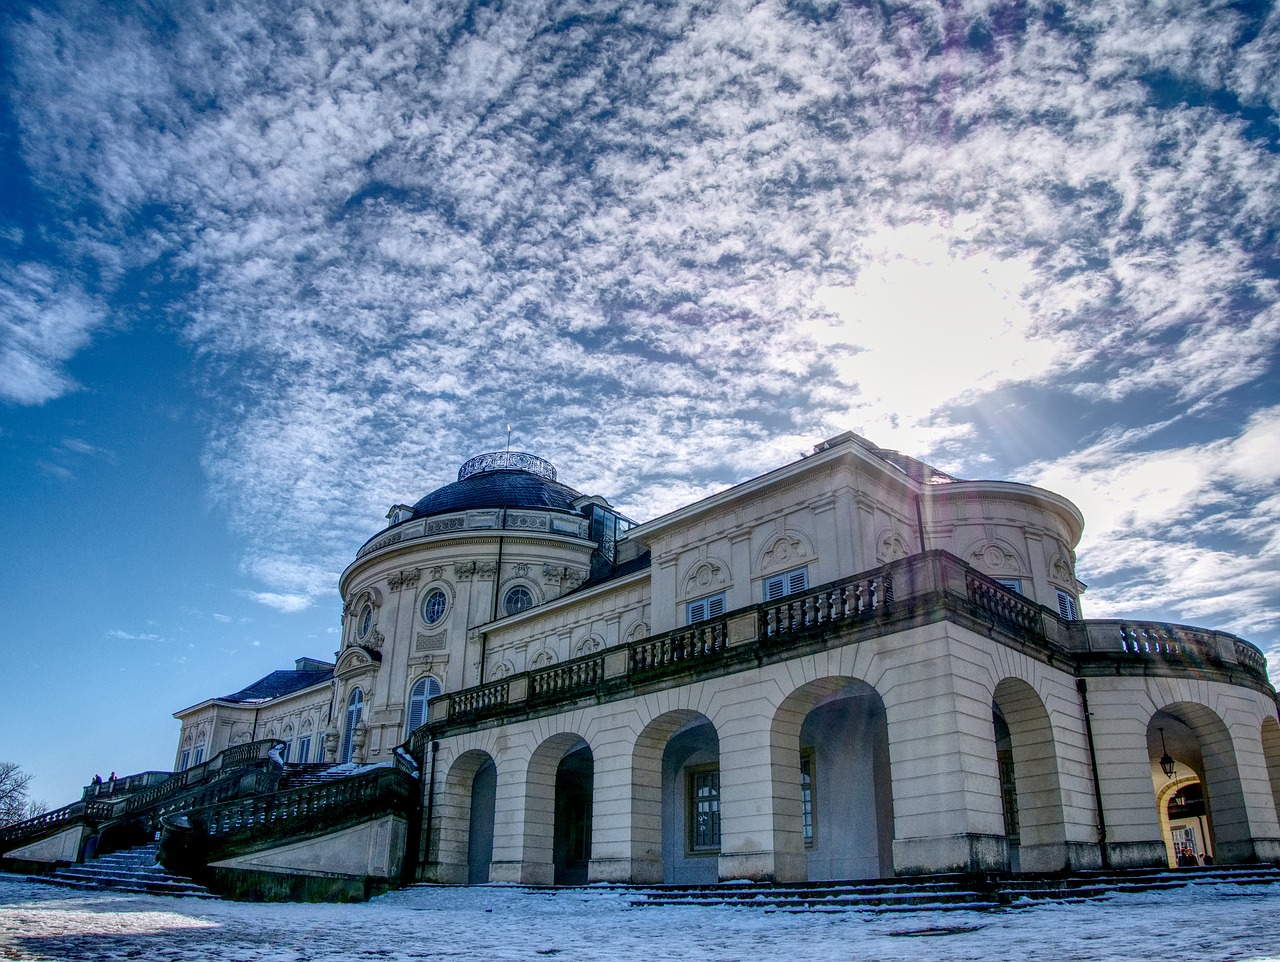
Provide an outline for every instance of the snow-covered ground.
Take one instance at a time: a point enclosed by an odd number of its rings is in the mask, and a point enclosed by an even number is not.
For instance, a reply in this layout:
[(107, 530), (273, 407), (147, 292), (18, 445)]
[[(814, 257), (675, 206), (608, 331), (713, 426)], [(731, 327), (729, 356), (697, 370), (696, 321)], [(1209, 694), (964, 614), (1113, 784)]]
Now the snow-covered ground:
[(414, 888), (356, 905), (247, 904), (80, 892), (31, 884), (17, 876), (0, 875), (0, 960), (166, 960), (205, 962), (450, 959), (454, 962), (553, 959), (703, 962), (707, 960), (976, 960), (1029, 960), (1201, 962), (1280, 960), (1280, 885), (1257, 887), (1209, 884), (1168, 892), (1116, 896), (1106, 901), (1072, 905), (1046, 904), (1000, 911), (929, 911), (887, 914), (799, 915), (744, 908), (630, 907), (628, 893), (610, 888), (537, 893), (506, 887), (459, 889)]

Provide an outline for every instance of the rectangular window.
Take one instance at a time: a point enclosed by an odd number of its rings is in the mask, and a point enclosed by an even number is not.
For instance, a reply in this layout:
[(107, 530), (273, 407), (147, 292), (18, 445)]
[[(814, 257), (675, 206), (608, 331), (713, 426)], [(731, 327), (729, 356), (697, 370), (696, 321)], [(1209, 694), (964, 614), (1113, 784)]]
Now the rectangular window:
[(297, 755), (299, 762), (306, 763), (310, 760), (311, 735), (299, 737)]
[(688, 769), (689, 839), (689, 851), (711, 853), (719, 851), (721, 838), (720, 793), (720, 774), (717, 765)]
[(190, 766), (190, 756), (191, 754), (190, 749), (184, 749), (181, 754), (181, 759), (179, 768), (179, 772), (185, 770)]
[(281, 756), (281, 760), (283, 763), (287, 763), (289, 759), (290, 747), (291, 747), (289, 743), (285, 741)]
[(1059, 589), (1056, 593), (1059, 612), (1061, 617), (1065, 620), (1073, 621), (1079, 618), (1076, 600), (1073, 596)]
[(814, 795), (815, 774), (814, 761), (814, 749), (802, 749), (800, 756), (800, 781), (802, 801), (803, 834), (805, 847), (811, 848), (814, 844), (815, 835), (814, 830), (815, 818)]
[(198, 765), (202, 763), (204, 756), (204, 745), (197, 747), (194, 751), (194, 755), (192, 761), (192, 765)]
[(766, 578), (763, 584), (763, 598), (765, 602), (776, 600), (785, 596), (806, 590), (809, 586), (807, 567), (802, 567)]
[(725, 605), (726, 601), (724, 591), (713, 595), (707, 596), (687, 603), (687, 624), (692, 624), (699, 621), (722, 616), (726, 609)]
[(993, 580), (1000, 584), (1011, 591), (1022, 594), (1022, 579), (1018, 578), (994, 578)]

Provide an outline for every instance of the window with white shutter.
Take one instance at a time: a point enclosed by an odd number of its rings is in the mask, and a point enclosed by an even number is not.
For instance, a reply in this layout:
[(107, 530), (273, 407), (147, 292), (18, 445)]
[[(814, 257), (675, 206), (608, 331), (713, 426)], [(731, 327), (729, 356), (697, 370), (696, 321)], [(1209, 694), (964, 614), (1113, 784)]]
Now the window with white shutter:
[(441, 686), (438, 680), (430, 676), (425, 676), (417, 681), (412, 688), (409, 703), (407, 735), (411, 733), (425, 722), (428, 702), (441, 693)]
[(1076, 599), (1071, 595), (1064, 591), (1059, 590), (1056, 592), (1057, 598), (1057, 602), (1060, 615), (1064, 620), (1074, 621), (1079, 619), (1077, 604)]
[(763, 600), (767, 602), (792, 594), (806, 590), (809, 586), (807, 567), (800, 567), (765, 579), (763, 586)]
[(725, 594), (721, 592), (716, 594), (691, 601), (687, 603), (687, 623), (691, 624), (700, 621), (721, 616), (725, 613)]

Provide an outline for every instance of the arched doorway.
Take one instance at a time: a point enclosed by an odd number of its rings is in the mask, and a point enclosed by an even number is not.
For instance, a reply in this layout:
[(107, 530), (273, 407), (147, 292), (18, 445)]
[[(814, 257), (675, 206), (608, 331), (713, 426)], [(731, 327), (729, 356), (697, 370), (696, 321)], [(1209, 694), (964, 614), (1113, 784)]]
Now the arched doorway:
[(1205, 860), (1230, 862), (1248, 860), (1254, 856), (1249, 825), (1233, 742), (1229, 730), (1215, 712), (1200, 704), (1180, 701), (1155, 712), (1148, 724), (1147, 739), (1154, 794), (1170, 865), (1203, 864)]
[(719, 736), (707, 716), (687, 708), (666, 712), (649, 722), (637, 740), (632, 763), (632, 848), (634, 861), (649, 865), (643, 874), (666, 883), (709, 884), (719, 881), (720, 821), (719, 775)]
[(808, 876), (811, 881), (886, 877), (893, 876), (893, 806), (886, 709), (878, 691), (864, 681), (842, 676), (812, 681), (793, 692), (777, 710), (773, 724), (775, 799), (798, 799), (800, 804), (782, 818), (799, 837), (806, 856)]
[(468, 885), (488, 883), (493, 852), (497, 772), (496, 767), (492, 760), (486, 757), (477, 770), (472, 780), (470, 809), (468, 821), (467, 874)]
[(584, 884), (587, 880), (591, 849), (594, 779), (594, 760), (589, 744), (578, 734), (561, 732), (545, 740), (532, 754), (525, 779), (525, 806), (523, 828), (523, 881), (539, 884)]
[(435, 866), (427, 872), (432, 880), (449, 883), (483, 884), (490, 880), (490, 864), (493, 858), (497, 770), (493, 760), (486, 752), (474, 749), (465, 752), (454, 761), (434, 802), (435, 851), (430, 857)]
[(559, 763), (556, 776), (553, 850), (554, 880), (556, 885), (582, 885), (587, 883), (591, 848), (592, 797), (594, 778), (594, 761), (590, 748), (583, 740), (578, 746), (570, 750)]
[(1066, 826), (1062, 803), (1055, 735), (1047, 710), (1035, 689), (1024, 680), (1005, 677), (993, 692), (992, 711), (993, 731), (1010, 872), (1051, 872), (1070, 867), (1066, 841)]
[(1273, 803), (1277, 814), (1277, 818), (1280, 819), (1280, 724), (1275, 717), (1268, 717), (1262, 722), (1261, 739)]

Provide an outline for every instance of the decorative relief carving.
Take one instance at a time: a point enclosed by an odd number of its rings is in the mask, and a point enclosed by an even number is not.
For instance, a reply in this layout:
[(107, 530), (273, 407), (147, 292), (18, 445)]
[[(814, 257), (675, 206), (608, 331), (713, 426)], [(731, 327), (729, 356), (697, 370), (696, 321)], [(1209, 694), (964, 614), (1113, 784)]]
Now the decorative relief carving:
[(548, 529), (548, 518), (544, 515), (518, 514), (508, 514), (506, 521), (506, 528), (523, 529), (544, 530)]
[(993, 570), (999, 570), (1007, 568), (1017, 569), (1017, 562), (1001, 546), (994, 544), (988, 544), (974, 551), (971, 556), (973, 563), (978, 566)]
[(629, 642), (638, 640), (649, 636), (651, 632), (649, 626), (645, 621), (642, 620), (637, 622), (629, 629), (625, 640)]
[(443, 650), (446, 648), (447, 636), (445, 632), (433, 633), (435, 634), (418, 633), (415, 642), (415, 651), (430, 651)]
[(715, 560), (708, 560), (697, 563), (684, 580), (684, 591), (685, 595), (704, 593), (708, 591), (728, 584), (727, 569), (723, 564)]
[(462, 530), (465, 526), (465, 518), (461, 517), (450, 517), (428, 521), (426, 527), (426, 535), (432, 535), (457, 530)]
[(443, 576), (444, 570), (442, 566), (437, 565), (430, 568), (428, 572), (429, 578), (432, 582), (441, 580)]
[(1051, 567), (1052, 577), (1057, 582), (1066, 586), (1073, 586), (1075, 581), (1070, 567), (1062, 555), (1058, 555), (1054, 560)]
[(775, 538), (760, 555), (759, 567), (762, 572), (791, 566), (805, 562), (813, 556), (813, 549), (805, 537), (797, 532), (787, 531)]
[(514, 673), (513, 665), (508, 660), (503, 660), (490, 666), (488, 673), (488, 680), (496, 680), (507, 677)]
[(514, 574), (518, 577), (528, 577), (530, 570), (530, 564), (522, 562), (516, 564), (514, 567)]
[(405, 587), (414, 587), (418, 582), (420, 573), (418, 569), (413, 569), (401, 571), (388, 577), (388, 584), (391, 590), (398, 591)]
[(393, 545), (401, 541), (403, 536), (403, 532), (397, 531), (375, 541), (363, 548), (358, 554), (362, 556), (388, 546)]
[(908, 552), (904, 538), (899, 534), (890, 531), (882, 537), (879, 547), (879, 554), (878, 561), (887, 562), (899, 560), (908, 556)]
[(475, 577), (492, 579), (497, 573), (497, 564), (494, 562), (479, 562), (475, 563)]
[(592, 635), (582, 641), (576, 648), (576, 654), (580, 656), (599, 651), (604, 648), (604, 643), (602, 639), (597, 636)]
[(523, 452), (504, 451), (481, 454), (470, 459), (462, 465), (457, 476), (459, 481), (478, 473), (499, 470), (518, 470), (532, 473), (551, 481), (556, 481), (556, 470), (551, 463), (539, 457)]
[(379, 650), (385, 641), (385, 636), (375, 627), (370, 630), (369, 636), (362, 643), (365, 648)]
[(453, 564), (453, 569), (455, 580), (460, 581), (470, 581), (476, 570), (476, 562), (457, 562)]
[(544, 648), (535, 655), (530, 663), (530, 670), (536, 670), (547, 667), (556, 663), (558, 659), (554, 653), (549, 650)]
[(543, 579), (546, 584), (560, 584), (574, 587), (586, 579), (587, 573), (586, 571), (568, 566), (563, 566), (548, 564), (543, 564)]

